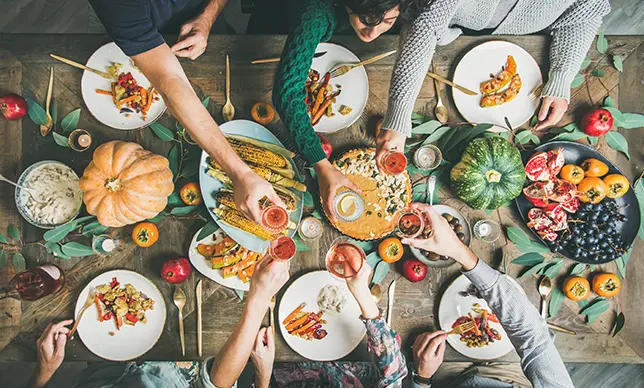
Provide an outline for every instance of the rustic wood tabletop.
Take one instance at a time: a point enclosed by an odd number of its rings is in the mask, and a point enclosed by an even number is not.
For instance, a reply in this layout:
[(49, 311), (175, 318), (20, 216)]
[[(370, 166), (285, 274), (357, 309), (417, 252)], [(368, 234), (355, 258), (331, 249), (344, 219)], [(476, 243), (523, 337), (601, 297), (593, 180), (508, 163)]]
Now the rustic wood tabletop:
[[(48, 254), (42, 245), (43, 231), (23, 221), (14, 205), (12, 186), (2, 185), (0, 189), (0, 232), (4, 233), (9, 224), (17, 224), (22, 232), (22, 252), (29, 267), (52, 261), (67, 271), (65, 286), (54, 296), (30, 303), (7, 299), (0, 302), (0, 361), (34, 361), (36, 356), (35, 341), (49, 321), (71, 318), (79, 291), (95, 276), (110, 269), (121, 268), (136, 270), (151, 279), (163, 293), (168, 310), (165, 330), (156, 346), (141, 358), (147, 360), (170, 360), (197, 359), (194, 287), (199, 279), (204, 279), (203, 333), (205, 357), (217, 354), (240, 317), (243, 303), (235, 292), (203, 277), (195, 270), (182, 286), (188, 297), (185, 309), (186, 357), (181, 356), (175, 307), (172, 303), (173, 288), (159, 276), (161, 263), (172, 256), (186, 256), (191, 237), (205, 222), (196, 216), (168, 217), (157, 223), (162, 236), (158, 243), (147, 249), (137, 248), (129, 238), (131, 226), (108, 231), (124, 242), (108, 257), (91, 256), (64, 260)], [(55, 70), (54, 92), (59, 118), (78, 107), (82, 109), (79, 126), (93, 133), (94, 143), (90, 151), (79, 153), (56, 145), (50, 136), (43, 139), (34, 123), (28, 119), (14, 122), (0, 120), (0, 172), (10, 178), (17, 178), (24, 168), (40, 160), (51, 159), (65, 162), (80, 175), (91, 159), (93, 148), (107, 141), (117, 139), (140, 143), (145, 148), (166, 156), (171, 145), (163, 142), (148, 128), (130, 131), (120, 131), (106, 127), (92, 117), (83, 102), (80, 89), (81, 71), (49, 58), (49, 52), (84, 63), (97, 48), (111, 40), (106, 35), (0, 35), (0, 94), (16, 92), (43, 104), (46, 95), (50, 66)], [(567, 301), (552, 322), (576, 331), (577, 335), (557, 334), (556, 344), (565, 362), (644, 363), (644, 311), (641, 307), (644, 292), (644, 243), (638, 239), (627, 269), (628, 273), (623, 290), (611, 308), (590, 326), (586, 324), (577, 304)], [(206, 52), (195, 61), (182, 60), (182, 65), (200, 97), (211, 97), (209, 109), (217, 122), (221, 122), (221, 108), (224, 102), (224, 77), (225, 55), (230, 55), (232, 100), (238, 112), (236, 118), (250, 118), (250, 108), (257, 101), (269, 102), (277, 64), (251, 65), (250, 60), (280, 56), (285, 36), (211, 36)], [(604, 77), (587, 76), (585, 84), (573, 90), (569, 110), (561, 125), (578, 120), (581, 112), (610, 95), (622, 112), (644, 113), (644, 37), (610, 36), (609, 52), (624, 57), (622, 73), (614, 68), (610, 57), (591, 49), (592, 66), (605, 71)], [(401, 335), (407, 355), (415, 334), (437, 328), (438, 302), (443, 291), (460, 272), (456, 266), (444, 269), (430, 269), (424, 282), (413, 284), (403, 279), (398, 281), (392, 326)], [(386, 110), (388, 87), (394, 60), (392, 56), (367, 67), (370, 94), (366, 109), (358, 123), (329, 137), (336, 152), (359, 145), (374, 145), (374, 123)], [(644, 139), (636, 129), (621, 131), (630, 143), (631, 160), (611, 149), (601, 139), (597, 148), (621, 168), (632, 182), (639, 176), (644, 165)], [(312, 250), (298, 253), (291, 266), (291, 281), (306, 272), (324, 267), (324, 256), (330, 244), (339, 234), (326, 222), (323, 238), (309, 244)], [(519, 226), (529, 233), (514, 207), (503, 207), (491, 213), (472, 210), (443, 188), (439, 200), (461, 210), (473, 224), (476, 220), (490, 217), (505, 226)], [(448, 46), (438, 47), (435, 58), (438, 73), (451, 78), (456, 62), (470, 49), (492, 37), (460, 37)], [(333, 42), (343, 45), (363, 59), (398, 47), (398, 37), (385, 36), (370, 44), (362, 43), (354, 37), (337, 37)], [(504, 255), (508, 261), (521, 254), (504, 235), (493, 251), (491, 246), (474, 239), (471, 246), (479, 257), (498, 268)], [(493, 37), (513, 42), (525, 48), (541, 66), (543, 77), (547, 77), (549, 39), (544, 36), (507, 37)], [(435, 102), (435, 90), (431, 79), (427, 78), (416, 103), (416, 111), (431, 116)], [(98, 360), (78, 338), (67, 345), (66, 359), (79, 361)], [(281, 361), (302, 359), (278, 336), (276, 360)], [(538, 306), (537, 278), (525, 277), (519, 280), (532, 302)], [(616, 337), (609, 335), (619, 306), (626, 316), (626, 326)], [(452, 125), (460, 121), (450, 93), (444, 91), (442, 97), (449, 110)], [(369, 359), (365, 343), (346, 358), (359, 361)], [(279, 120), (268, 128), (288, 144), (287, 133)], [(465, 357), (448, 347), (445, 361), (468, 361)], [(5, 265), (0, 272), (0, 284), (12, 277), (13, 266)], [(398, 271), (391, 271), (381, 284), (384, 291), (392, 280), (401, 276)], [(167, 112), (159, 122), (173, 129), (175, 120)], [(508, 273), (517, 277), (525, 268), (509, 263)], [(518, 361), (517, 354), (513, 352), (501, 360)], [(615, 265), (611, 263), (600, 267), (615, 273)], [(573, 263), (567, 259), (564, 274)], [(386, 297), (380, 306), (386, 311)]]

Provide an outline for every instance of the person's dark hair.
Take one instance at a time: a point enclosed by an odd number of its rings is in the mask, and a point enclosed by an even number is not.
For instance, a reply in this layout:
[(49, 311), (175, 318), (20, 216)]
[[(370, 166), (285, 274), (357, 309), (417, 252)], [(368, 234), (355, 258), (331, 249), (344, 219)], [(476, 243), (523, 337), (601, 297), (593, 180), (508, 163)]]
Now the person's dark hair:
[(409, 21), (415, 19), (420, 13), (423, 7), (431, 1), (429, 0), (340, 0), (339, 2), (350, 9), (356, 15), (360, 16), (362, 22), (367, 25), (376, 25), (382, 22), (386, 12), (398, 6), (400, 7), (400, 15), (397, 17), (403, 21)]

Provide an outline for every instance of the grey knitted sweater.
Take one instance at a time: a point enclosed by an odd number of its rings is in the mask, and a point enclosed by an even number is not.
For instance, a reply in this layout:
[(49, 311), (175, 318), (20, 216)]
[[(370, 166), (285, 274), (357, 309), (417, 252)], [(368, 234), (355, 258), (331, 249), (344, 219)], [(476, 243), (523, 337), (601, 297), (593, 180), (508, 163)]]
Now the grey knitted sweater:
[[(481, 30), (486, 28), (493, 17), (500, 0), (432, 0), (425, 8), (418, 18), (404, 28), (401, 34), (397, 60), (394, 69), (390, 86), (388, 109), (381, 127), (403, 133), (408, 136), (411, 134), (411, 117), (415, 103), (437, 44), (446, 45), (458, 37), (463, 31), (453, 26), (459, 26), (474, 30)], [(493, 32), (496, 35), (524, 35), (546, 30), (551, 36), (549, 76), (541, 95), (569, 99), (571, 83), (581, 64), (601, 24), (603, 16), (611, 10), (608, 0), (518, 0), (517, 3)]]

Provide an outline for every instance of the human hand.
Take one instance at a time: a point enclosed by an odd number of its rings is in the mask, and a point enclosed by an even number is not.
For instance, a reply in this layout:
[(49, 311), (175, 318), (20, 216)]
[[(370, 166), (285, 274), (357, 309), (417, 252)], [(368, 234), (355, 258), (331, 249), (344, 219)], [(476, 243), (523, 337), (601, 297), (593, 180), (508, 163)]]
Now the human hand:
[(430, 205), (421, 203), (411, 203), (410, 207), (426, 214), (432, 229), (432, 237), (425, 239), (402, 239), (402, 243), (418, 248), (437, 253), (437, 254), (453, 258), (467, 269), (473, 268), (476, 264), (477, 259), (467, 247), (458, 237), (447, 220), (438, 213)]
[(399, 132), (388, 130), (382, 129), (379, 133), (376, 142), (376, 156), (375, 160), (378, 168), (381, 173), (384, 172), (383, 157), (388, 151), (395, 150), (400, 152), (404, 152), (404, 149), (406, 140), (406, 136)]
[(256, 264), (254, 272), (251, 281), (249, 293), (249, 299), (257, 298), (263, 302), (268, 303), (271, 299), (289, 279), (289, 263), (273, 260), (270, 256), (266, 255), (260, 262)]
[(365, 260), (359, 272), (352, 278), (347, 278), (346, 281), (348, 288), (353, 295), (357, 298), (357, 294), (358, 295), (370, 294), (369, 285), (370, 277), (371, 279), (372, 270), (369, 264)]
[(37, 348), (37, 357), (38, 363), (34, 380), (34, 386), (45, 386), (54, 373), (60, 366), (63, 361), (65, 354), (65, 348), (70, 330), (67, 326), (72, 324), (74, 320), (67, 320), (56, 323), (50, 323), (36, 342)]
[(554, 126), (560, 121), (567, 110), (568, 106), (568, 101), (564, 98), (562, 98), (547, 96), (542, 97), (541, 106), (537, 117), (539, 122), (534, 128), (534, 130), (539, 131)]
[(445, 350), (445, 343), (447, 336), (444, 331), (438, 331), (431, 333), (424, 333), (418, 336), (412, 346), (412, 350), (414, 361), (418, 375), (423, 378), (429, 378), (433, 376), (441, 364), (442, 364)]
[(207, 45), (208, 37), (214, 20), (211, 20), (207, 15), (200, 15), (182, 25), (177, 41), (171, 48), (171, 51), (178, 57), (190, 58), (192, 60), (196, 59), (205, 52)]
[(273, 332), (274, 328), (270, 327), (266, 327), (259, 330), (256, 338), (254, 347), (251, 353), (250, 357), (256, 371), (255, 383), (258, 388), (269, 387), (274, 362), (275, 352), (274, 336)]
[(324, 159), (314, 165), (314, 169), (317, 175), (319, 187), (319, 192), (322, 200), (322, 204), (327, 213), (332, 220), (336, 221), (336, 213), (333, 207), (333, 202), (338, 190), (343, 186), (360, 194), (362, 191), (352, 182), (326, 159)]
[(233, 181), (236, 206), (245, 216), (256, 223), (261, 224), (261, 214), (260, 201), (265, 197), (274, 204), (286, 208), (283, 202), (276, 193), (271, 184), (249, 169), (248, 172), (238, 177), (230, 177)]

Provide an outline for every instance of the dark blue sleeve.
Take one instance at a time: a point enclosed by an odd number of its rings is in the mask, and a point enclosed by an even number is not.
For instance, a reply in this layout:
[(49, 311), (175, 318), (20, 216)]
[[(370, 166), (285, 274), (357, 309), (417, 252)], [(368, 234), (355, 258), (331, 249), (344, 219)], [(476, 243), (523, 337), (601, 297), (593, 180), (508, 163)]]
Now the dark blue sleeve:
[(90, 4), (105, 27), (110, 36), (126, 55), (133, 56), (148, 51), (165, 43), (163, 38), (158, 29), (154, 24), (151, 16), (150, 3), (146, 0), (89, 0)]

